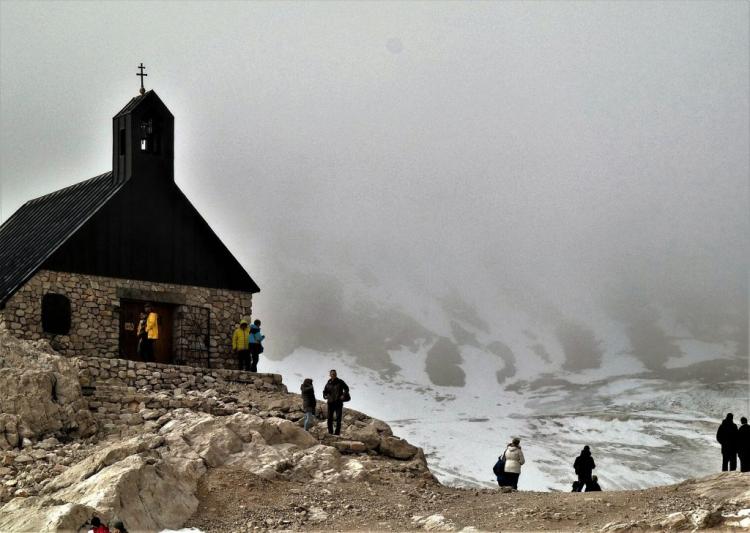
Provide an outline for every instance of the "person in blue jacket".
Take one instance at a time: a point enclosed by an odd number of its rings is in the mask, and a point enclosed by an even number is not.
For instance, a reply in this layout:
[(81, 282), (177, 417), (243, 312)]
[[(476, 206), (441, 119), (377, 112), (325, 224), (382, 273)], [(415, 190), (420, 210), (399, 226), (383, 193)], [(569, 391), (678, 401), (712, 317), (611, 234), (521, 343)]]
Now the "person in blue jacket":
[(265, 338), (261, 333), (260, 327), (262, 322), (257, 318), (250, 327), (249, 344), (249, 348), (251, 357), (250, 368), (250, 372), (257, 372), (257, 366), (259, 359), (259, 355), (264, 351), (262, 343)]

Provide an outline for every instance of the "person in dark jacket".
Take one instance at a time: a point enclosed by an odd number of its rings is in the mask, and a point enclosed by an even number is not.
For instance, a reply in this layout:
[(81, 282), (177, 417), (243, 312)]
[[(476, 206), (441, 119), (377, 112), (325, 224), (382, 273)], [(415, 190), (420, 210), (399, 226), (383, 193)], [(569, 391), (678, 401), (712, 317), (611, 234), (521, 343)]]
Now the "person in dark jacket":
[(111, 532), (114, 533), (128, 533), (122, 521), (116, 521), (113, 525)]
[[(335, 369), (330, 370), (330, 378), (324, 388), (323, 395), (327, 402), (327, 422), (329, 434), (340, 435), (341, 429), (341, 422), (343, 411), (343, 403), (345, 398), (349, 393), (349, 388), (345, 382), (337, 377), (337, 373)], [(336, 419), (334, 430), (334, 414)]]
[(137, 354), (139, 358), (144, 361), (147, 361), (146, 357), (147, 355), (146, 349), (147, 351), (146, 345), (148, 341), (148, 337), (146, 329), (147, 320), (147, 316), (145, 312), (140, 312), (138, 324), (136, 329), (137, 331)]
[(738, 429), (736, 425), (733, 421), (733, 413), (728, 413), (717, 430), (716, 440), (721, 444), (722, 460), (722, 471), (735, 471), (737, 464)]
[(313, 384), (313, 380), (310, 378), (305, 378), (301, 386), (301, 393), (303, 405), (303, 410), (305, 415), (304, 422), (304, 428), (307, 432), (312, 423), (313, 423), (316, 405), (316, 401)]
[(262, 343), (266, 336), (261, 334), (261, 321), (257, 318), (250, 327), (250, 334), (248, 340), (248, 345), (250, 353), (250, 372), (257, 372), (257, 365), (259, 361), (259, 355), (264, 351)]
[(740, 468), (741, 472), (750, 472), (750, 426), (746, 417), (741, 417), (741, 425), (738, 430), (737, 445), (738, 454), (740, 461)]
[(590, 448), (587, 444), (583, 449), (581, 453), (574, 462), (574, 468), (575, 472), (578, 477), (578, 483), (576, 492), (580, 492), (585, 487), (587, 492), (589, 490), (589, 486), (592, 482), (592, 473), (596, 466), (591, 454)]
[(586, 492), (603, 491), (598, 483), (598, 477), (595, 475), (593, 475), (589, 484), (587, 484), (585, 491)]

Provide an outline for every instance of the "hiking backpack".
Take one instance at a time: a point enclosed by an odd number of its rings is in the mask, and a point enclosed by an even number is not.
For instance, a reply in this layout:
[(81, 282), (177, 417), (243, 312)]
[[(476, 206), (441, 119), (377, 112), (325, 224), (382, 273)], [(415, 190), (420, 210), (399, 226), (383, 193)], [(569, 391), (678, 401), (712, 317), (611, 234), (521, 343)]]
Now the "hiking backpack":
[(493, 467), (493, 472), (496, 477), (500, 477), (504, 474), (505, 462), (505, 452), (503, 455), (498, 458), (498, 460)]

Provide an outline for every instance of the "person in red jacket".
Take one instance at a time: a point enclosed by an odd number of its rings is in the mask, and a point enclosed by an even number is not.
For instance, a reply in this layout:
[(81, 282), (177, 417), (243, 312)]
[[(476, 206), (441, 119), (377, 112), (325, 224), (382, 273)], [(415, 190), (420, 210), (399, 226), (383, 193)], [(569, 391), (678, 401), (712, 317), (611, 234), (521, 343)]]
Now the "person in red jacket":
[(110, 533), (110, 531), (106, 525), (102, 524), (98, 516), (93, 516), (90, 521), (91, 529), (88, 531), (91, 533)]

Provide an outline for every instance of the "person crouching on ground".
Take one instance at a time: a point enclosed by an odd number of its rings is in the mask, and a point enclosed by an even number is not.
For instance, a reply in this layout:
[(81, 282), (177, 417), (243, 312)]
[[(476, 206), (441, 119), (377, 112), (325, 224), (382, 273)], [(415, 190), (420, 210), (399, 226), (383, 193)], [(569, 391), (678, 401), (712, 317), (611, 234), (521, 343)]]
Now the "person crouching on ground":
[(112, 533), (128, 533), (128, 532), (124, 525), (122, 521), (116, 521), (113, 525), (111, 532)]
[[(345, 382), (337, 377), (337, 373), (334, 368), (329, 373), (330, 377), (324, 389), (323, 395), (327, 402), (327, 422), (329, 434), (341, 435), (341, 422), (343, 411), (343, 404), (345, 396), (349, 394), (349, 388)], [(335, 416), (335, 429), (334, 426), (334, 414)]]
[(505, 486), (509, 486), (517, 490), (518, 481), (521, 471), (521, 466), (526, 462), (521, 447), (519, 438), (513, 438), (506, 448), (504, 453), (505, 459), (505, 463), (504, 472), (500, 482)]
[(585, 492), (589, 492), (602, 491), (602, 490), (598, 482), (598, 477), (595, 475), (593, 475), (590, 482), (588, 483), (587, 483), (586, 487)]
[(250, 372), (257, 372), (257, 366), (259, 359), (259, 355), (264, 351), (262, 343), (265, 338), (265, 336), (261, 334), (260, 325), (261, 327), (261, 320), (256, 319), (250, 327), (249, 344), (250, 354), (251, 358), (250, 367)]

